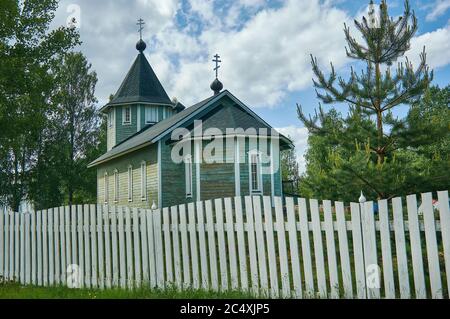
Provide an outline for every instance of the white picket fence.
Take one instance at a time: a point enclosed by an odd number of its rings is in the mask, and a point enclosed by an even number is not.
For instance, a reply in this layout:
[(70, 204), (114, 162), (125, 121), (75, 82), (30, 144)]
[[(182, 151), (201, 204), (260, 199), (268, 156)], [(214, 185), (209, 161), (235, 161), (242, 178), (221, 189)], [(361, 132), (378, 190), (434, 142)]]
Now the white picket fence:
[(73, 284), (77, 269), (68, 265), (77, 264), (81, 287), (94, 288), (125, 287), (131, 288), (147, 285), (160, 288), (174, 286), (180, 289), (190, 288), (220, 291), (240, 290), (271, 298), (306, 298), (310, 297), (337, 298), (448, 298), (450, 283), (450, 217), (448, 191), (438, 192), (439, 212), (433, 212), (432, 193), (421, 194), (423, 216), (419, 216), (416, 195), (407, 196), (405, 208), (401, 198), (395, 198), (391, 201), (382, 200), (378, 202), (379, 213), (374, 213), (372, 202), (350, 204), (349, 210), (340, 202), (323, 201), (300, 199), (287, 198), (284, 208), (281, 198), (259, 197), (235, 197), (175, 206), (154, 211), (134, 208), (91, 205), (64, 207), (28, 213), (0, 212), (0, 277), (28, 284), (47, 286)]

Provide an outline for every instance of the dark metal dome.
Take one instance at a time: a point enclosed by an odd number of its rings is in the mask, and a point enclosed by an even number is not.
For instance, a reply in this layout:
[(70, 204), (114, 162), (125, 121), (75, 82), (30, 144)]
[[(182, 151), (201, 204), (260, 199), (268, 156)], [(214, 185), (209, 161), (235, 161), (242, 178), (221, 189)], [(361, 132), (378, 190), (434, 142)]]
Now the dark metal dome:
[(223, 88), (223, 84), (216, 78), (212, 83), (210, 86), (211, 90), (213, 90), (215, 95), (220, 93), (220, 92)]
[(146, 44), (142, 39), (138, 41), (136, 45), (136, 49), (140, 52), (143, 52), (146, 48)]

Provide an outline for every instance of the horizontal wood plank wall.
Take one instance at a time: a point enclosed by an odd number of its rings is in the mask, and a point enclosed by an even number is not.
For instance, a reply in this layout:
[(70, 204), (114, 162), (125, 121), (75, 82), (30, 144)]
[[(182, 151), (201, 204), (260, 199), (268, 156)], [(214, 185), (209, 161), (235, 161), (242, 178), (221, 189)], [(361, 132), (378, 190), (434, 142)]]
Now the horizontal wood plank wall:
[[(363, 204), (351, 203), (350, 208), (339, 202), (287, 198), (285, 208), (281, 197), (261, 196), (232, 197), (180, 205), (156, 210), (102, 205), (80, 205), (54, 208), (36, 212), (14, 213), (7, 210), (0, 211), (0, 277), (19, 282), (24, 285), (82, 287), (100, 289), (114, 287), (137, 288), (142, 286), (164, 288), (173, 285), (178, 289), (240, 290), (260, 296), (304, 298), (326, 297), (343, 298), (448, 298), (450, 282), (447, 272), (450, 267), (450, 211), (448, 201), (448, 190), (437, 193), (439, 202), (433, 206), (431, 193), (421, 194), (421, 207), (415, 195), (378, 202), (379, 213), (374, 212), (374, 205), (371, 201)], [(393, 239), (395, 250), (390, 246)]]

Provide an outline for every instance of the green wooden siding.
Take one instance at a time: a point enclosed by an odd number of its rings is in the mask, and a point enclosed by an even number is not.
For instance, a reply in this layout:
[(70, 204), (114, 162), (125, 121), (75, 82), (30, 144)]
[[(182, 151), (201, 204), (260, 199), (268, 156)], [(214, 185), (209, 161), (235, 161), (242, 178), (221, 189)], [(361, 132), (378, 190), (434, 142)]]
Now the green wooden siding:
[[(164, 141), (162, 144), (162, 206), (165, 207), (195, 201), (197, 200), (196, 193), (196, 173), (197, 165), (193, 162), (193, 194), (192, 198), (186, 198), (185, 179), (185, 167), (183, 163), (179, 164), (175, 164), (171, 158), (171, 154), (172, 146), (168, 145)], [(200, 165), (200, 199), (203, 200), (235, 196), (235, 163), (205, 163), (205, 156), (203, 161)], [(250, 194), (249, 185), (249, 164), (248, 160), (249, 144), (249, 140), (247, 137), (241, 151), (245, 154), (243, 159), (245, 162), (240, 164), (240, 187), (242, 196), (246, 196)], [(263, 186), (263, 195), (272, 195), (272, 178), (270, 174), (262, 174)], [(227, 144), (224, 139), (223, 144), (225, 148), (224, 152), (220, 152), (217, 154), (211, 153), (225, 159), (225, 154), (234, 159), (234, 146), (231, 142)], [(274, 174), (274, 189), (276, 197), (281, 194), (280, 187), (279, 171)], [(210, 141), (203, 141), (203, 152)], [(191, 146), (192, 158), (194, 158), (194, 146), (192, 141)], [(270, 145), (268, 141), (264, 140), (267, 145), (267, 153), (270, 149)], [(268, 163), (263, 166), (270, 166), (270, 163)], [(260, 146), (256, 149), (263, 150)], [(207, 155), (204, 151), (202, 155)]]
[[(150, 208), (153, 202), (158, 203), (158, 188), (157, 149), (156, 145), (152, 145), (139, 150), (117, 159), (114, 159), (98, 167), (97, 172), (97, 185), (98, 191), (97, 200), (99, 204), (103, 204), (105, 196), (104, 183), (104, 173), (108, 172), (108, 182), (109, 198), (108, 205), (115, 205)], [(141, 193), (141, 164), (144, 160), (146, 164), (146, 172), (147, 196), (146, 200), (142, 200)], [(133, 169), (133, 198), (131, 202), (128, 199), (128, 167), (131, 165)], [(114, 202), (114, 171), (117, 170), (119, 175), (119, 198), (118, 202)]]
[[(99, 166), (98, 173), (98, 202), (103, 204), (104, 196), (103, 182), (105, 169), (109, 175), (109, 202), (113, 204), (114, 184), (114, 170), (118, 168), (120, 179), (120, 198), (117, 204), (144, 207), (150, 207), (154, 200), (157, 205), (161, 204), (164, 207), (197, 201), (197, 166), (194, 160), (194, 142), (190, 142), (193, 162), (192, 167), (192, 197), (186, 198), (185, 163), (173, 163), (171, 156), (173, 145), (167, 143), (170, 134), (159, 142), (161, 146), (161, 183), (158, 182), (158, 143), (140, 150), (124, 155), (120, 158)], [(228, 197), (236, 196), (234, 153), (234, 142), (229, 144), (225, 138), (222, 142), (225, 149), (222, 152), (220, 147), (212, 154), (224, 159), (226, 163), (200, 163), (200, 200)], [(265, 124), (258, 121), (252, 116), (237, 107), (231, 99), (227, 97), (199, 114), (195, 117), (203, 119), (203, 130), (213, 127), (220, 128), (225, 135), (227, 127), (247, 129), (252, 127), (257, 128), (268, 128)], [(131, 106), (132, 125), (122, 125), (122, 112), (123, 106), (117, 106), (115, 119), (117, 143), (126, 138), (136, 133), (138, 126), (136, 120), (140, 120), (140, 130), (145, 126), (145, 104), (136, 104)], [(250, 195), (249, 182), (249, 138), (239, 138), (241, 158), (240, 169), (240, 196)], [(262, 173), (262, 179), (263, 195), (272, 195), (272, 180), (275, 197), (282, 195), (281, 182), (281, 171), (279, 170), (273, 175)], [(142, 202), (140, 187), (140, 164), (143, 160), (147, 161), (147, 174), (148, 196), (146, 202)], [(128, 166), (131, 162), (133, 166), (133, 201), (128, 203)], [(270, 144), (267, 139), (261, 140), (268, 146), (264, 149), (260, 139), (255, 148), (270, 157)], [(162, 119), (165, 106), (160, 106), (159, 111), (159, 119)], [(210, 141), (203, 141), (203, 151), (208, 148)], [(279, 164), (279, 151), (275, 150), (275, 161)], [(192, 128), (193, 119), (187, 122), (184, 127)], [(161, 203), (158, 202), (158, 189), (160, 185)], [(270, 166), (269, 162), (262, 166)], [(225, 154), (231, 158), (225, 159)], [(138, 109), (141, 114), (137, 116)]]
[[(137, 105), (128, 105), (126, 106), (120, 106), (116, 107), (116, 145), (129, 137), (137, 132)], [(123, 109), (128, 106), (131, 107), (131, 124), (124, 125), (122, 121), (123, 117)]]
[[(174, 163), (171, 157), (172, 145), (167, 145), (166, 143), (167, 139), (161, 141), (161, 160), (162, 164), (161, 169), (161, 186), (162, 206), (166, 207), (179, 204), (191, 202), (196, 200), (196, 166), (193, 162), (193, 191), (192, 198), (186, 198), (185, 163)], [(193, 150), (193, 142), (192, 145), (192, 152)]]

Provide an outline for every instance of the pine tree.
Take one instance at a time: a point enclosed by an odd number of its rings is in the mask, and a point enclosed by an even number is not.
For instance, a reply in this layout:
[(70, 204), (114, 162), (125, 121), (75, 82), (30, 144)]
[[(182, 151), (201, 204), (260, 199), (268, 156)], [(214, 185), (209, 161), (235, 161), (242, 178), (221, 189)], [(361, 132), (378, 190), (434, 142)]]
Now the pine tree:
[[(399, 105), (418, 105), (433, 78), (433, 72), (427, 67), (425, 47), (420, 56), (420, 62), (416, 69), (406, 57), (404, 62), (397, 61), (410, 49), (410, 41), (417, 30), (417, 20), (407, 1), (405, 1), (403, 16), (396, 19), (389, 17), (387, 3), (382, 0), (377, 14), (373, 0), (369, 6), (369, 16), (355, 22), (356, 29), (360, 32), (362, 41), (358, 42), (352, 35), (348, 26), (344, 24), (344, 31), (347, 44), (346, 51), (348, 57), (365, 65), (365, 69), (357, 73), (351, 66), (349, 79), (337, 75), (331, 62), (331, 73), (327, 76), (320, 70), (317, 59), (311, 56), (312, 69), (315, 76), (313, 82), (319, 101), (325, 104), (343, 103), (348, 105), (348, 113), (345, 118), (333, 108), (326, 113), (320, 104), (314, 116), (306, 116), (297, 104), (298, 116), (310, 132), (307, 160), (307, 171), (301, 182), (302, 195), (310, 196), (329, 197), (336, 199), (355, 200), (361, 189), (371, 198), (387, 198), (419, 189), (419, 183), (429, 175), (419, 172), (417, 162), (427, 160), (417, 155), (417, 147), (424, 143), (429, 143), (431, 137), (415, 127), (410, 116), (401, 119), (393, 117), (392, 110)], [(441, 138), (443, 134), (433, 137)], [(395, 70), (392, 66), (397, 63)]]
[[(414, 13), (410, 10), (409, 2), (405, 1), (404, 15), (395, 20), (388, 15), (387, 2), (383, 0), (380, 5), (378, 15), (375, 13), (373, 1), (370, 2), (369, 19), (363, 17), (361, 21), (354, 20), (355, 25), (362, 37), (364, 43), (360, 43), (351, 35), (349, 26), (344, 25), (344, 31), (347, 43), (346, 52), (348, 57), (366, 63), (366, 71), (362, 70), (359, 74), (351, 67), (350, 79), (346, 80), (336, 74), (333, 64), (331, 62), (331, 71), (328, 77), (319, 69), (317, 58), (311, 57), (312, 69), (316, 77), (313, 82), (319, 100), (326, 104), (343, 102), (348, 104), (352, 107), (360, 108), (369, 115), (376, 115), (376, 133), (370, 131), (370, 149), (377, 157), (378, 163), (382, 164), (389, 152), (396, 148), (396, 134), (402, 126), (402, 122), (395, 119), (391, 116), (391, 111), (394, 107), (404, 104), (411, 104), (421, 97), (431, 81), (434, 73), (427, 67), (425, 48), (420, 56), (419, 66), (414, 70), (412, 63), (406, 58), (406, 62), (398, 64), (396, 72), (392, 72), (392, 65), (409, 50), (411, 39), (417, 31), (417, 20)], [(309, 118), (304, 115), (299, 105), (298, 107), (299, 117), (310, 130), (321, 130), (317, 124), (319, 117)], [(385, 125), (395, 126), (393, 130), (386, 132)]]

